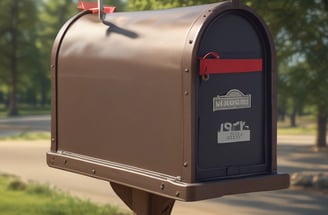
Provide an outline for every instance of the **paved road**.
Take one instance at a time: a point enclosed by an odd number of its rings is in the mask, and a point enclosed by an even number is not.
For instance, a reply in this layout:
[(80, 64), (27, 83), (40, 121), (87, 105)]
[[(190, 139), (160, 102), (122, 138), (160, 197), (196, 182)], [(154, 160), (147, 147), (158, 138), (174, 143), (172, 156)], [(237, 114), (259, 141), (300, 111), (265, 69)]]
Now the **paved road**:
[(50, 131), (50, 116), (46, 115), (42, 116), (32, 116), (22, 117), (4, 118), (0, 118), (0, 137), (11, 135), (16, 135), (24, 132), (31, 131)]
[[(128, 210), (118, 197), (114, 194), (107, 182), (47, 167), (45, 160), (45, 155), (49, 148), (49, 141), (20, 142), (14, 141), (9, 142), (5, 141), (0, 142), (0, 172), (8, 173), (19, 176), (25, 180), (31, 180), (49, 184), (58, 188), (66, 192), (69, 192), (82, 198), (87, 198), (100, 203), (109, 203), (120, 207), (124, 210)], [(292, 215), (327, 215), (328, 211), (328, 194), (324, 194), (319, 192), (290, 189), (280, 191), (246, 194), (224, 197), (205, 201), (190, 203), (177, 202), (172, 215), (180, 215), (184, 214), (193, 215), (205, 215), (224, 214), (244, 215), (248, 214), (271, 215), (281, 214)], [(280, 171), (291, 173), (302, 171), (315, 171), (328, 172), (328, 153), (314, 153), (311, 147), (314, 141), (314, 137), (308, 136), (279, 136), (278, 141), (280, 143), (278, 149), (279, 157), (278, 162)], [(50, 131), (50, 116), (34, 116), (32, 117), (25, 117), (5, 119), (0, 119), (0, 136), (4, 136), (21, 133), (27, 131)]]
[[(19, 142), (14, 142), (0, 141), (0, 172), (4, 172), (20, 176), (25, 180), (33, 180), (43, 183), (47, 183), (60, 189), (66, 191), (83, 198), (87, 198), (100, 203), (108, 203), (119, 206), (124, 210), (128, 210), (117, 196), (113, 192), (107, 182), (47, 167), (45, 160), (45, 154), (49, 148), (49, 141)], [(177, 202), (172, 215), (179, 215), (185, 214), (192, 215), (214, 215), (218, 214), (223, 215), (246, 215), (250, 214), (255, 215), (275, 215), (279, 214), (288, 215), (328, 215), (328, 195), (320, 192), (290, 189), (280, 191), (257, 193), (229, 196), (205, 201), (190, 203)], [(324, 171), (328, 172), (328, 154), (323, 152), (315, 154), (311, 148), (313, 137), (309, 137), (305, 136), (298, 139), (294, 137), (283, 136), (279, 138), (279, 164), (280, 170), (291, 173), (305, 170), (318, 171)]]

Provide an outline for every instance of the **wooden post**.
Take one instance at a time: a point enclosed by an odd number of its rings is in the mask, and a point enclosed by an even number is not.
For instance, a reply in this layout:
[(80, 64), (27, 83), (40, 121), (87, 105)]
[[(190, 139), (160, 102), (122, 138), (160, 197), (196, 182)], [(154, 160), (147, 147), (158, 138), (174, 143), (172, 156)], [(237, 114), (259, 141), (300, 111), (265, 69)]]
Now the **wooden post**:
[(133, 188), (111, 182), (110, 183), (112, 187), (115, 192), (123, 201), (134, 213), (134, 215), (170, 215), (172, 211), (175, 201), (176, 200), (172, 199), (153, 194)]

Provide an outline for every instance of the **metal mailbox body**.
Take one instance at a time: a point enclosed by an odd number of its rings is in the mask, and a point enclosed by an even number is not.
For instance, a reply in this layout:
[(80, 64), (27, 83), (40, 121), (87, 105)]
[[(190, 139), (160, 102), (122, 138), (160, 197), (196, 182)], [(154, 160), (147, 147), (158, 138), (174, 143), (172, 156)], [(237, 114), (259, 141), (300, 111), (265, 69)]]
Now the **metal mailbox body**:
[[(270, 35), (262, 20), (249, 8), (229, 2), (222, 3), (157, 11), (118, 13), (107, 15), (103, 23), (99, 21), (97, 16), (86, 11), (80, 13), (67, 22), (58, 35), (53, 46), (52, 59), (52, 137), (51, 151), (47, 155), (47, 161), (50, 166), (114, 182), (179, 200), (194, 201), (231, 194), (287, 188), (289, 182), (288, 175), (277, 175), (275, 111), (276, 96), (275, 83), (275, 53)], [(216, 71), (226, 59), (231, 60), (226, 67), (242, 66), (257, 58), (260, 71)], [(218, 54), (220, 58), (205, 57), (209, 53)], [(212, 61), (215, 72), (209, 71)], [(200, 76), (203, 65), (204, 74)]]

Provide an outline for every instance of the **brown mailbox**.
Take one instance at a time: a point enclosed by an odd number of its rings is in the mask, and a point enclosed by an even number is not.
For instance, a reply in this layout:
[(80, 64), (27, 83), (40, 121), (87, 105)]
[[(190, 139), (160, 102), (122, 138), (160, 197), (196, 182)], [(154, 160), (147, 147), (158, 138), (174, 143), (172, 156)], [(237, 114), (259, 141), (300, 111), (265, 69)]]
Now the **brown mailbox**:
[(240, 4), (236, 1), (189, 7), (156, 11), (113, 13), (106, 15), (103, 21), (89, 11), (83, 11), (68, 21), (58, 34), (53, 47), (52, 58), (52, 136), (51, 152), (46, 155), (49, 166), (90, 176), (178, 200), (193, 201), (233, 194), (280, 189), (288, 187), (289, 175), (277, 173), (276, 148), (276, 124), (275, 53), (271, 37), (264, 23), (253, 10)]

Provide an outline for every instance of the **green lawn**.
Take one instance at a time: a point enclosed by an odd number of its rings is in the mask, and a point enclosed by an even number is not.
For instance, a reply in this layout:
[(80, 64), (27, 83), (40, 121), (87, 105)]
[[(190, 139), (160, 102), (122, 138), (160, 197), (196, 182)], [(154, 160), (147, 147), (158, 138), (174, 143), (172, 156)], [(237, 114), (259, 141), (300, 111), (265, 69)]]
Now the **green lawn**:
[(277, 128), (278, 135), (315, 135), (317, 126), (316, 127), (315, 119), (313, 115), (310, 115), (306, 116), (298, 117), (296, 121), (297, 126), (296, 127), (292, 127), (291, 128), (290, 123), (288, 120), (282, 121), (284, 122), (279, 121), (278, 124), (278, 130)]
[(10, 136), (0, 137), (0, 140), (4, 141), (19, 140), (31, 140), (29, 141), (37, 140), (50, 140), (51, 137), (50, 132), (24, 132), (19, 134)]
[[(25, 105), (23, 104), (19, 106), (19, 115), (22, 116), (39, 115), (49, 115), (50, 113), (50, 106), (42, 107), (36, 107), (29, 105)], [(4, 105), (2, 104), (0, 104), (0, 117), (7, 117), (8, 115), (8, 111)]]
[(316, 132), (315, 128), (307, 127), (278, 127), (277, 131), (278, 135), (315, 135), (316, 133)]
[(0, 175), (0, 208), (1, 214), (8, 215), (84, 215), (127, 215), (127, 213), (120, 212), (118, 209), (109, 205), (98, 205), (89, 201), (79, 199), (54, 189), (52, 189), (47, 186), (34, 183), (25, 183), (17, 178), (12, 176)]

